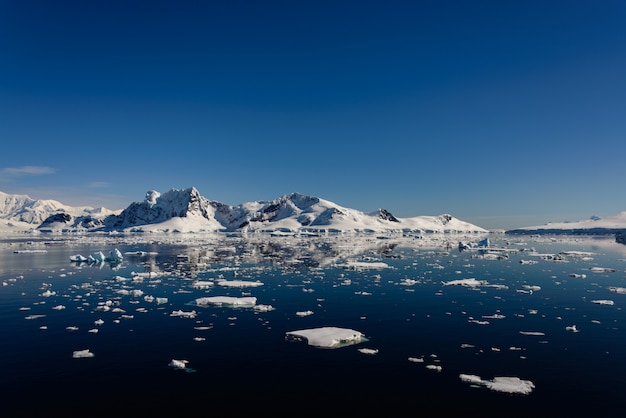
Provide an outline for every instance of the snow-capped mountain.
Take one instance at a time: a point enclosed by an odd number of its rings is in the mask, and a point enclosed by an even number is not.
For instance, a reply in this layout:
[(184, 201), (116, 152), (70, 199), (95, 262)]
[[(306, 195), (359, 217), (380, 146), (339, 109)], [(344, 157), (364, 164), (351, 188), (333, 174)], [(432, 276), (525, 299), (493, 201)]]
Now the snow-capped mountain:
[(24, 231), (36, 228), (51, 217), (57, 217), (64, 220), (80, 218), (83, 223), (85, 228), (92, 228), (108, 216), (120, 212), (102, 208), (94, 208), (86, 206), (76, 207), (65, 205), (55, 200), (35, 200), (26, 195), (7, 194), (0, 191), (0, 229), (5, 230)]
[[(98, 214), (90, 208), (72, 208), (58, 204), (36, 229), (42, 232), (114, 231), (135, 232), (194, 232), (227, 231), (299, 233), (304, 232), (362, 232), (483, 233), (488, 231), (480, 227), (457, 219), (447, 214), (436, 216), (421, 216), (409, 218), (398, 218), (384, 209), (368, 213), (340, 206), (332, 202), (316, 197), (293, 193), (268, 201), (255, 201), (233, 206), (210, 200), (202, 196), (194, 186), (186, 189), (173, 189), (162, 194), (156, 191), (148, 191), (143, 201), (133, 203), (120, 212), (112, 213), (102, 209)], [(20, 205), (13, 205), (13, 212), (21, 211)]]
[(575, 222), (561, 222), (549, 223), (544, 225), (524, 227), (506, 231), (509, 234), (614, 234), (618, 232), (622, 232), (626, 230), (626, 210), (617, 214), (603, 218), (595, 217), (588, 219)]

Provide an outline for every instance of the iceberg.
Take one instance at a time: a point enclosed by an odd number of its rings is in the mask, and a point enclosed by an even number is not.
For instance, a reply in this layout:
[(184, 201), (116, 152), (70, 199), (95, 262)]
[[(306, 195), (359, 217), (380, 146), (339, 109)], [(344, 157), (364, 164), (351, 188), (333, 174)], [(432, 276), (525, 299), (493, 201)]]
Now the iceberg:
[(123, 256), (121, 252), (116, 248), (115, 249), (110, 251), (108, 256), (107, 261), (114, 262), (119, 262), (123, 260)]
[(306, 340), (309, 345), (321, 348), (337, 348), (360, 343), (368, 340), (363, 333), (351, 329), (335, 327), (321, 327), (317, 328), (290, 331), (286, 333), (286, 340)]
[(483, 380), (480, 376), (468, 374), (460, 374), (459, 376), (462, 381), (475, 385), (487, 387), (490, 390), (507, 393), (528, 394), (536, 387), (530, 380), (523, 380), (517, 377), (496, 377), (492, 380)]
[(94, 253), (93, 253), (88, 257), (88, 261), (95, 263), (100, 263), (104, 262), (106, 257), (105, 256), (102, 252), (103, 251), (99, 251)]

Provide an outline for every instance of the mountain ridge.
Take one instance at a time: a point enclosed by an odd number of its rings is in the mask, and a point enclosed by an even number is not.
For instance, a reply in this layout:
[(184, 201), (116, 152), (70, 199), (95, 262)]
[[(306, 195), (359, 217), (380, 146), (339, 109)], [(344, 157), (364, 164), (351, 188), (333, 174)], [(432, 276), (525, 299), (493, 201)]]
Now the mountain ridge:
[[(252, 201), (233, 206), (207, 199), (194, 186), (183, 189), (172, 189), (163, 193), (150, 189), (142, 201), (134, 202), (121, 211), (112, 211), (104, 208), (96, 209), (88, 207), (71, 207), (55, 201), (47, 206), (41, 204), (25, 195), (0, 194), (0, 218), (8, 228), (46, 232), (201, 232), (233, 231), (298, 233), (302, 232), (331, 233), (347, 232), (474, 233), (490, 232), (476, 225), (457, 219), (448, 214), (433, 216), (419, 216), (408, 218), (397, 218), (384, 208), (368, 213), (345, 207), (324, 199), (295, 192), (283, 195), (273, 200)], [(38, 217), (24, 217), (19, 214), (24, 211), (23, 206), (32, 207), (39, 205)], [(49, 212), (44, 219), (45, 209)]]

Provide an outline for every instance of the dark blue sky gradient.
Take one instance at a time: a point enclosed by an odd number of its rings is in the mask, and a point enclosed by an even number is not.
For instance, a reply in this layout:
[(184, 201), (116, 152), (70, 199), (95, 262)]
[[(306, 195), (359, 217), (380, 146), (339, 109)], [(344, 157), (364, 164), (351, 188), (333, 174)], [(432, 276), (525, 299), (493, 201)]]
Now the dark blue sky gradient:
[[(341, 205), (369, 212), (382, 206), (401, 217), (447, 213), (488, 228), (504, 228), (611, 215), (626, 209), (622, 169), (626, 146), (626, 3), (619, 1), (390, 1), (178, 2), (110, 1), (25, 1), (0, 3), (0, 191), (59, 200), (67, 204), (121, 208), (143, 198), (146, 191), (196, 186), (205, 197), (231, 204), (276, 197), (295, 191), (328, 199)], [(48, 167), (48, 174), (14, 174), (18, 167)]]

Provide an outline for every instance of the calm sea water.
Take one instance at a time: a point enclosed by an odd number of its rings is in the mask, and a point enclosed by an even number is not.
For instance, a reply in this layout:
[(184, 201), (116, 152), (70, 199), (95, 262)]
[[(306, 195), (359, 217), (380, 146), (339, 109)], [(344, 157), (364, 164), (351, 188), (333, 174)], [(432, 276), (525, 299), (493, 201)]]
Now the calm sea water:
[[(265, 414), (275, 416), (429, 416), (451, 413), (475, 416), (622, 416), (626, 403), (626, 293), (626, 247), (609, 238), (490, 236), (490, 251), (474, 249), (459, 251), (459, 241), (476, 243), (482, 236), (437, 235), (430, 237), (275, 237), (267, 235), (239, 236), (149, 236), (115, 237), (14, 237), (0, 241), (0, 351), (2, 416), (223, 416)], [(328, 326), (347, 328), (363, 332), (368, 340), (342, 348), (320, 348), (286, 338), (286, 332)], [(518, 377), (535, 385), (529, 394), (504, 393), (460, 380), (460, 374), (472, 374), (489, 381), (497, 377)], [(274, 310), (195, 306), (195, 299), (207, 296), (255, 296), (259, 305), (270, 305)], [(120, 263), (71, 263), (71, 255), (108, 254), (116, 248), (125, 256)], [(232, 289), (217, 284), (219, 280), (261, 281), (262, 286)], [(473, 278), (483, 282), (479, 287), (453, 285), (448, 282)], [(187, 371), (168, 366), (171, 359), (187, 360)], [(74, 351), (89, 350), (94, 357), (73, 358)], [(175, 311), (197, 312), (194, 318), (172, 315)], [(209, 288), (197, 288), (196, 281), (214, 282)], [(378, 350), (376, 354), (361, 353), (360, 348)]]

